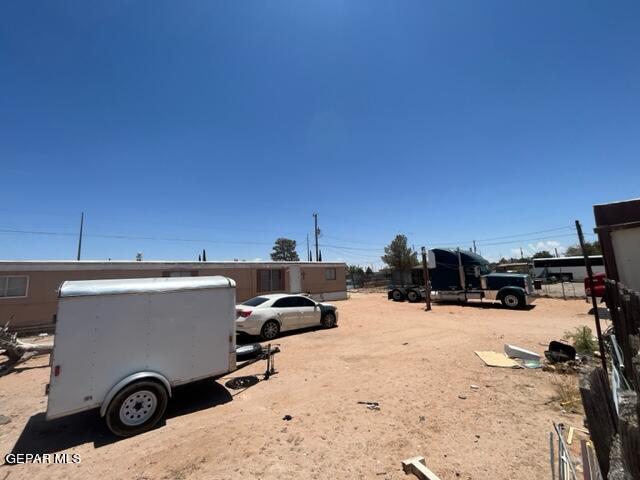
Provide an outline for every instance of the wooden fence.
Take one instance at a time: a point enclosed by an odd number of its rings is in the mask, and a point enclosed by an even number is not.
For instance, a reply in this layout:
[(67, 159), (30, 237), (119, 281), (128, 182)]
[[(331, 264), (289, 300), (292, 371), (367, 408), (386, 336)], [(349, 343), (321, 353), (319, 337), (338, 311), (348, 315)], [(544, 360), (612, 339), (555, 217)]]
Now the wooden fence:
[(602, 476), (610, 480), (640, 480), (640, 382), (640, 294), (626, 288), (621, 284), (611, 280), (606, 280), (606, 301), (612, 320), (612, 329), (604, 333), (607, 347), (607, 372), (601, 367), (589, 367), (580, 374), (580, 388), (585, 414)]

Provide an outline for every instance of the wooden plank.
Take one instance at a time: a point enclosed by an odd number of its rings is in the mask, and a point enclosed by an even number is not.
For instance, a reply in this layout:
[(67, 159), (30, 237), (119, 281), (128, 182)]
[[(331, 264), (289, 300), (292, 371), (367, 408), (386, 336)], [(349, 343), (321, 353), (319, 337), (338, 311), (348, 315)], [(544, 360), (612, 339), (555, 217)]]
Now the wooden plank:
[(571, 446), (573, 438), (574, 434), (574, 430), (575, 431), (574, 427), (569, 427), (569, 430), (567, 440), (567, 444)]
[(609, 471), (609, 459), (613, 437), (616, 431), (618, 421), (607, 380), (606, 374), (602, 368), (586, 367), (580, 372), (580, 391), (592, 441), (594, 444), (599, 466), (604, 478), (606, 478)]
[(402, 468), (406, 475), (411, 474), (415, 475), (418, 479), (423, 480), (440, 480), (438, 476), (426, 467), (425, 459), (421, 456), (416, 456), (402, 461)]
[(640, 479), (640, 425), (638, 395), (632, 391), (622, 391), (620, 397), (620, 403), (618, 431), (620, 440), (621, 458), (625, 473), (632, 479)]

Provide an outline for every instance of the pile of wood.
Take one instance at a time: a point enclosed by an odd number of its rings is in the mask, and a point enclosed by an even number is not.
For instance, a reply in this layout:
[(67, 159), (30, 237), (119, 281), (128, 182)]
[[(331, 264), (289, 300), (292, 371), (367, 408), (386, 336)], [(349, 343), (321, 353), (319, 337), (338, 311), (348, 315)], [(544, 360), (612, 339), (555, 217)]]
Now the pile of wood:
[(613, 335), (608, 336), (610, 345), (606, 372), (602, 367), (587, 367), (580, 373), (580, 391), (587, 421), (602, 476), (610, 480), (640, 480), (640, 402), (638, 398), (640, 391), (640, 295), (616, 282), (608, 280), (606, 286), (606, 299), (613, 323)]
[(26, 361), (34, 356), (52, 353), (53, 346), (51, 343), (41, 344), (26, 343), (17, 338), (17, 333), (9, 333), (9, 324), (7, 323), (4, 327), (0, 327), (0, 354), (5, 356), (7, 360), (0, 364), (0, 376), (5, 375), (13, 370), (17, 365)]

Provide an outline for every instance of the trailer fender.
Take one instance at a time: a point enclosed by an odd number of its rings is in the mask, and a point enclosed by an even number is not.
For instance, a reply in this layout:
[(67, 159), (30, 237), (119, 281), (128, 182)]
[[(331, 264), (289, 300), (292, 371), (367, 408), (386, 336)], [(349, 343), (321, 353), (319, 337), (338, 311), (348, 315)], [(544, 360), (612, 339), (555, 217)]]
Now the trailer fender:
[(111, 401), (117, 394), (121, 390), (128, 385), (136, 381), (144, 379), (152, 379), (159, 380), (162, 385), (166, 388), (169, 398), (172, 395), (170, 383), (163, 375), (155, 372), (144, 371), (135, 373), (124, 378), (111, 388), (105, 398), (100, 408), (100, 416), (104, 417), (107, 409)]

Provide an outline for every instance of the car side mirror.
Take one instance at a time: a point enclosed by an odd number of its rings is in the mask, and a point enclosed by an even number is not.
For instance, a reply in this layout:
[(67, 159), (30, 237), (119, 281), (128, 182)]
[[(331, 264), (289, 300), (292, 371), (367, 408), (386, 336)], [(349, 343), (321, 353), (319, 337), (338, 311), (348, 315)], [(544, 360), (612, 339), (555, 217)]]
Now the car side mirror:
[(481, 276), (480, 273), (480, 267), (478, 266), (474, 266), (474, 273), (476, 278), (479, 278)]

